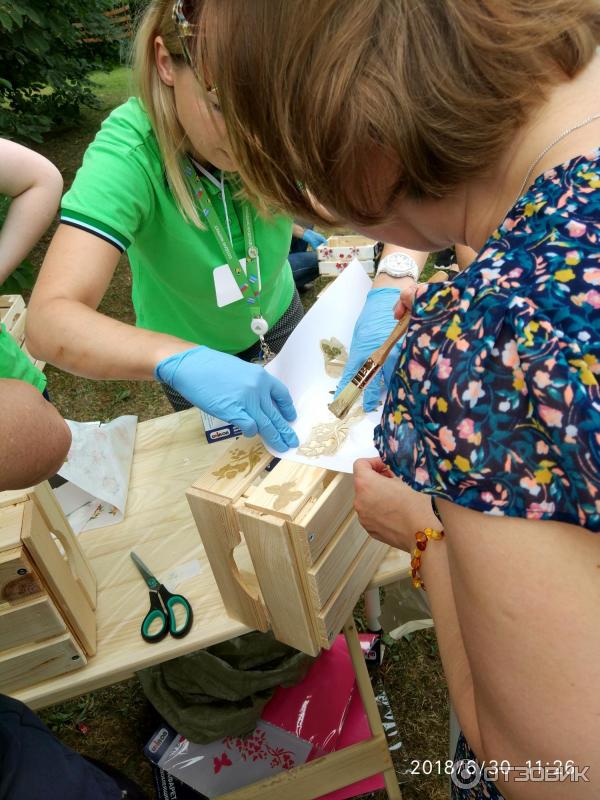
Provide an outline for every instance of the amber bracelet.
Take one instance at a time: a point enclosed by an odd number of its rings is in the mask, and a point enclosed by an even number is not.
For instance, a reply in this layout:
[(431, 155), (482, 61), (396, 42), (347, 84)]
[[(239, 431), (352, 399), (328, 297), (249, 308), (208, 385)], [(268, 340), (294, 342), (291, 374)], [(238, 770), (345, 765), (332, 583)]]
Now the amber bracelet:
[(425, 585), (420, 575), (420, 571), (422, 555), (425, 550), (430, 539), (437, 540), (444, 538), (444, 530), (436, 530), (428, 527), (423, 530), (420, 530), (415, 533), (416, 542), (416, 546), (412, 552), (411, 564), (412, 586), (417, 589), (420, 588), (425, 590)]

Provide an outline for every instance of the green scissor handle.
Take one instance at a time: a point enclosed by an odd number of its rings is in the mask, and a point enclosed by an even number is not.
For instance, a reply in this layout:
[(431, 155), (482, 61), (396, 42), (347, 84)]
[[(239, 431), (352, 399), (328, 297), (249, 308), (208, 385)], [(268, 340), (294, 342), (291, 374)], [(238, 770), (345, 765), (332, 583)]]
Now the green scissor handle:
[[(150, 590), (150, 609), (142, 622), (141, 629), (141, 635), (146, 642), (153, 643), (160, 641), (169, 633), (175, 638), (183, 638), (190, 630), (193, 620), (193, 611), (188, 601), (183, 595), (171, 593), (160, 583), (157, 588)], [(184, 608), (184, 617), (182, 622), (178, 627), (175, 610), (178, 605)], [(151, 627), (159, 619), (161, 624), (158, 630), (151, 632)]]
[[(193, 620), (193, 613), (189, 602), (183, 595), (170, 593), (154, 576), (133, 550), (130, 555), (137, 568), (144, 579), (149, 589), (150, 601), (150, 609), (144, 618), (141, 625), (141, 635), (146, 642), (153, 643), (160, 641), (169, 633), (175, 638), (183, 638), (190, 630)], [(180, 605), (184, 612), (182, 624), (178, 626), (175, 610)], [(152, 633), (151, 629), (157, 621), (161, 622), (159, 628)]]

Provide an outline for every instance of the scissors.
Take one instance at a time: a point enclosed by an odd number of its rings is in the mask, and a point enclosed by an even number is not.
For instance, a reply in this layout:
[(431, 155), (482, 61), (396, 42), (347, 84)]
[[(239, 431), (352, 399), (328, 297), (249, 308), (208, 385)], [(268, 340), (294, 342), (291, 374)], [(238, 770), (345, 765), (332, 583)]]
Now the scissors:
[[(133, 550), (130, 555), (149, 588), (150, 602), (150, 609), (144, 618), (141, 625), (141, 636), (146, 642), (153, 643), (161, 641), (168, 633), (175, 638), (184, 638), (191, 628), (193, 620), (193, 613), (190, 603), (183, 595), (170, 593), (154, 576)], [(184, 611), (184, 622), (178, 627), (175, 612), (175, 606), (181, 606)], [(160, 628), (152, 633), (151, 628), (156, 620), (160, 621)]]

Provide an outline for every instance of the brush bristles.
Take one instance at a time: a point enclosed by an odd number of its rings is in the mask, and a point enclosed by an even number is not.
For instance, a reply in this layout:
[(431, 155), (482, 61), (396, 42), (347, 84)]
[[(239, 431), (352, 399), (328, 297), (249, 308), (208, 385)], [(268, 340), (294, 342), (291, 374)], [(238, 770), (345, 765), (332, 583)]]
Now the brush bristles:
[(361, 386), (356, 386), (354, 383), (350, 382), (342, 391), (339, 396), (328, 405), (328, 409), (339, 419), (344, 419), (347, 414), (358, 398), (362, 393), (363, 390)]

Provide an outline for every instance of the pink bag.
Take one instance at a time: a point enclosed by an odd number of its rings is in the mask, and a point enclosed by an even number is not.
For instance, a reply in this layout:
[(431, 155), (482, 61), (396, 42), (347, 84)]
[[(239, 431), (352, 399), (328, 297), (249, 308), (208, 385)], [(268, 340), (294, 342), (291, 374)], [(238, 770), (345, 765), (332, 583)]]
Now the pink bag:
[[(329, 651), (323, 651), (314, 663), (303, 681), (295, 687), (278, 689), (263, 711), (262, 719), (310, 742), (313, 746), (306, 763), (325, 754), (368, 739), (371, 735), (366, 715), (356, 683), (354, 671), (344, 636), (339, 635)], [(383, 776), (378, 774), (323, 796), (318, 800), (344, 800), (384, 788)], [(366, 659), (376, 636), (372, 634), (360, 634), (361, 646)]]
[(261, 718), (311, 743), (314, 747), (309, 756), (309, 761), (335, 750), (350, 707), (355, 679), (350, 656), (343, 636), (338, 636), (330, 650), (323, 651), (311, 667), (307, 675), (301, 683), (291, 688), (279, 688), (264, 709)]

